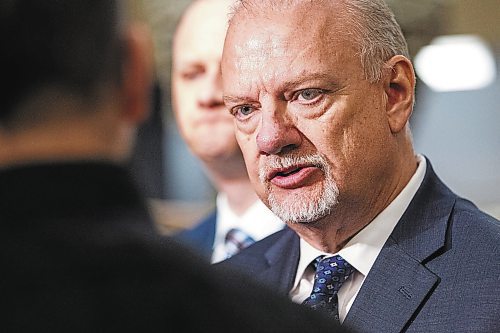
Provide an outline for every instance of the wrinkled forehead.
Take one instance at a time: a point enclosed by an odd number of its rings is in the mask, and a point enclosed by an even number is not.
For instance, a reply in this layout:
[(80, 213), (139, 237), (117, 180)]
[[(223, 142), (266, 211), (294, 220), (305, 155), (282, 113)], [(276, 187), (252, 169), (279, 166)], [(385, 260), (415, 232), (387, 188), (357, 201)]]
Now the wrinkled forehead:
[[(223, 64), (236, 66), (240, 70), (252, 70), (251, 66), (258, 68), (263, 57), (274, 58), (304, 54), (312, 50), (315, 56), (324, 57), (341, 48), (354, 48), (354, 44), (349, 37), (350, 33), (345, 28), (345, 13), (337, 6), (331, 5), (327, 7), (320, 6), (314, 2), (303, 2), (294, 6), (287, 6), (280, 10), (277, 8), (255, 7), (250, 10), (240, 10), (232, 17), (225, 42), (223, 60)], [(234, 60), (245, 58), (244, 64), (235, 64)], [(250, 66), (250, 68), (244, 68), (240, 66)]]

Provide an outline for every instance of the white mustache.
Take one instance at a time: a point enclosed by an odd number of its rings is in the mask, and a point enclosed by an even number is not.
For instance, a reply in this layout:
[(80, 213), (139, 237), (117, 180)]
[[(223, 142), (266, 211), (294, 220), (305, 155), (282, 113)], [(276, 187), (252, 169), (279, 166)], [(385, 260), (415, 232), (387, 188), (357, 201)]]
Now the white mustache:
[(324, 157), (318, 154), (311, 154), (309, 155), (303, 155), (299, 156), (295, 155), (275, 156), (270, 157), (270, 159), (266, 161), (266, 165), (260, 167), (259, 172), (259, 178), (262, 183), (267, 183), (267, 175), (274, 170), (277, 169), (289, 168), (294, 166), (306, 164), (313, 165), (325, 171), (328, 166), (326, 161)]

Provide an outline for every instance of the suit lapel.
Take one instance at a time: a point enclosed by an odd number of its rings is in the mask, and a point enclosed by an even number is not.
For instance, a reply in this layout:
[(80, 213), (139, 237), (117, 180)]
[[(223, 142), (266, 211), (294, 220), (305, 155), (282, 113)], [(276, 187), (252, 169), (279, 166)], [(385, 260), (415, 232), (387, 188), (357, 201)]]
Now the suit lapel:
[(264, 253), (265, 260), (267, 261), (267, 268), (260, 273), (260, 278), (267, 283), (277, 289), (278, 292), (287, 295), (293, 285), (299, 260), (300, 253), (299, 238), (292, 230), (286, 227), (283, 231), (283, 235)]
[(436, 176), (428, 161), (426, 174), (423, 183), (386, 243), (365, 280), (343, 324), (356, 331), (371, 332), (402, 332), (411, 322), (439, 282), (439, 277), (426, 267), (426, 263), (438, 256), (446, 249), (448, 223), (456, 197)]
[(205, 252), (211, 256), (213, 252), (213, 246), (215, 238), (216, 229), (217, 211), (218, 210), (215, 210), (205, 219), (204, 224), (204, 230), (201, 231), (202, 235), (203, 233), (203, 238), (201, 242), (203, 248)]
[(399, 246), (390, 238), (384, 249), (366, 279), (345, 321), (344, 325), (356, 331), (365, 332), (401, 332), (422, 303), (438, 282), (438, 278), (417, 261), (403, 252)]

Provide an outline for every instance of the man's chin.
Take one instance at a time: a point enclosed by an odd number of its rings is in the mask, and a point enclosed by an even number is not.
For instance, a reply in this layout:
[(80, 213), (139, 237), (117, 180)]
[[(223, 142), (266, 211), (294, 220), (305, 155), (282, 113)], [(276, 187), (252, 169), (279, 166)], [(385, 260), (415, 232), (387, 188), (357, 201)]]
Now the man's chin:
[(293, 202), (287, 201), (278, 201), (270, 195), (269, 200), (269, 206), (273, 213), (286, 223), (297, 224), (314, 224), (330, 214), (336, 204), (336, 200), (327, 201), (322, 198), (318, 200), (311, 200), (311, 198), (305, 198), (302, 200), (297, 200), (297, 197)]
[(301, 193), (297, 192), (282, 196), (283, 193), (276, 193), (271, 190), (266, 201), (268, 205), (275, 215), (285, 222), (290, 223), (310, 224), (316, 222), (331, 214), (338, 202), (338, 192), (337, 188), (333, 182), (327, 182), (327, 186), (311, 191), (306, 191)]

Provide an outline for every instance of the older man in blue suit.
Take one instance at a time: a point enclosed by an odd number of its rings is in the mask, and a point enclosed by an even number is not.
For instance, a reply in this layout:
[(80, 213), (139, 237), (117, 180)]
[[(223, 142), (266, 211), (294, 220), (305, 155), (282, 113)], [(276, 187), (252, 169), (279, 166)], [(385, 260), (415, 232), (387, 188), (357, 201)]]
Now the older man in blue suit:
[(408, 122), (414, 105), (416, 79), (404, 36), (390, 9), (383, 0), (278, 1), (242, 0), (232, 17), (225, 43), (222, 65), (224, 102), (234, 116), (237, 140), (243, 152), (250, 178), (260, 197), (289, 227), (255, 244), (222, 264), (237, 267), (284, 293), (297, 302), (326, 311), (345, 325), (361, 332), (495, 332), (500, 326), (500, 228), (499, 221), (477, 209), (472, 203), (457, 196), (441, 182), (427, 159), (414, 151)]

